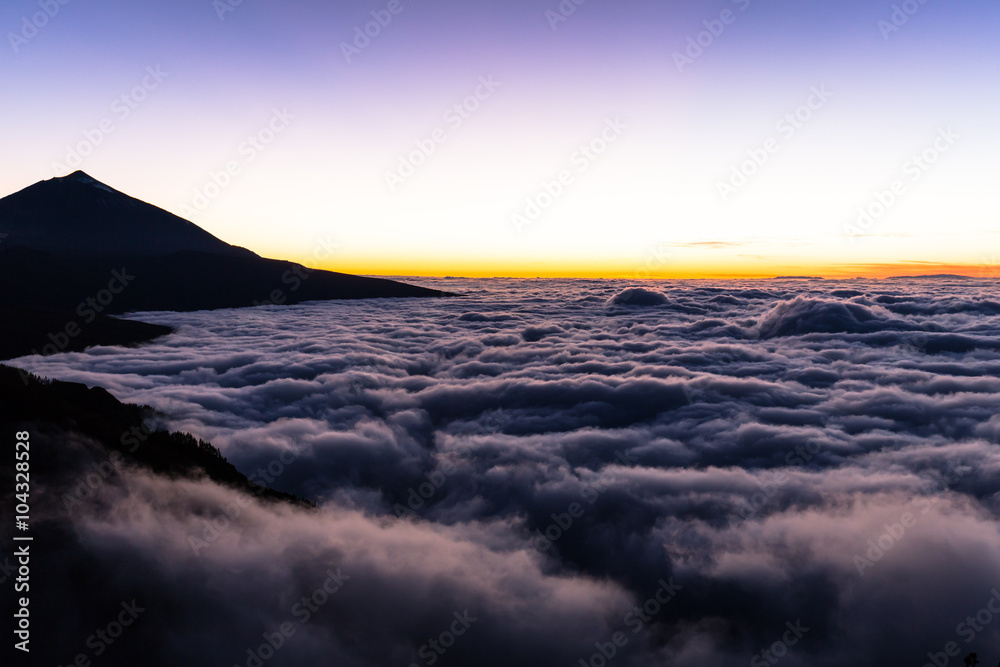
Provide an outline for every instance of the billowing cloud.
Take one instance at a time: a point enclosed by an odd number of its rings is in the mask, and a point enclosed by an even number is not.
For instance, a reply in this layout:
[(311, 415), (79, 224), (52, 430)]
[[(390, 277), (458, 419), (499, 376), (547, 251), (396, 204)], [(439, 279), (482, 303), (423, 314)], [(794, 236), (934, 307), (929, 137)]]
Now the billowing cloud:
[[(314, 618), (281, 648), (281, 664), (431, 664), (421, 647), (467, 611), (477, 619), (436, 664), (576, 664), (681, 665), (770, 664), (763, 652), (786, 665), (925, 664), (950, 643), (992, 661), (1000, 634), (1000, 600), (990, 602), (1000, 583), (1000, 421), (1000, 315), (991, 281), (790, 281), (658, 283), (655, 288), (596, 281), (441, 281), (433, 286), (471, 295), (449, 300), (328, 303), (197, 313), (143, 313), (139, 319), (176, 326), (178, 333), (145, 347), (19, 359), (18, 364), (36, 373), (105, 386), (122, 400), (149, 404), (165, 412), (172, 427), (211, 440), (238, 467), (257, 481), (318, 500), (318, 511), (250, 504), (198, 554), (188, 541), (239, 499), (207, 482), (169, 481), (130, 471), (102, 489), (102, 501), (75, 513), (68, 529), (75, 559), (128, 565), (115, 570), (112, 598), (140, 589), (174, 639), (156, 645), (184, 664), (247, 664), (246, 648), (290, 618), (292, 605), (340, 567), (350, 578)], [(205, 618), (225, 617), (225, 632), (208, 632)]]

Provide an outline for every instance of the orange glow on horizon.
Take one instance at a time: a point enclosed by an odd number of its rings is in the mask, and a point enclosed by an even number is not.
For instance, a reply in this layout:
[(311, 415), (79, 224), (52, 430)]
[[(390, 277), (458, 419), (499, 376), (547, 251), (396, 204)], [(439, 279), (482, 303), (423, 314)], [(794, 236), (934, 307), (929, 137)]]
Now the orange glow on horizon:
[(749, 261), (678, 264), (668, 267), (647, 268), (641, 264), (622, 261), (595, 260), (591, 263), (568, 261), (506, 263), (497, 261), (409, 259), (389, 260), (371, 258), (321, 262), (297, 260), (313, 268), (361, 275), (388, 276), (488, 278), (493, 277), (522, 278), (553, 278), (659, 280), (755, 280), (779, 277), (804, 276), (832, 279), (870, 278), (875, 279), (942, 274), (953, 274), (976, 278), (1000, 278), (1000, 266), (973, 264), (923, 262), (817, 264), (767, 264)]

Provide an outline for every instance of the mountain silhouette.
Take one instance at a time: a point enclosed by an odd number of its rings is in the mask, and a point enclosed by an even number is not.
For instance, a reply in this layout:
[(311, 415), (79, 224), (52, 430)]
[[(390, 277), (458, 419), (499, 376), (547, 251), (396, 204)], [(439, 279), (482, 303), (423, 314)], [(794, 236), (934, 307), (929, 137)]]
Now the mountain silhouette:
[(394, 281), (306, 268), (293, 262), (263, 258), (249, 250), (222, 241), (191, 222), (111, 188), (79, 170), (67, 176), (42, 181), (0, 200), (0, 315), (9, 324), (0, 329), (0, 359), (39, 351), (45, 354), (99, 344), (124, 344), (162, 335), (164, 328), (139, 327), (106, 317), (130, 312), (157, 310), (187, 311), (273, 304), (280, 305), (319, 300), (406, 297), (439, 297), (451, 294)]
[(225, 243), (191, 222), (120, 192), (94, 179), (80, 170), (67, 176), (39, 182), (0, 200), (0, 232), (8, 234), (0, 248), (17, 246), (62, 256), (81, 257), (100, 255), (162, 256), (181, 251), (189, 251), (229, 255), (254, 255), (250, 251)]

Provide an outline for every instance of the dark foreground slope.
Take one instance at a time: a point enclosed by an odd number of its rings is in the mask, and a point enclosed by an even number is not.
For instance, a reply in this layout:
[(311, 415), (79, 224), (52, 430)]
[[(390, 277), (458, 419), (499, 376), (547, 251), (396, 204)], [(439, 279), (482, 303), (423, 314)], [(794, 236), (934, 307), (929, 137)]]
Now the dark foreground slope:
[[(172, 540), (186, 550), (189, 561), (198, 561), (240, 519), (240, 512), (253, 512), (256, 507), (285, 507), (288, 511), (311, 512), (312, 504), (252, 482), (233, 467), (213, 446), (187, 434), (157, 429), (151, 409), (121, 403), (104, 390), (74, 383), (44, 380), (0, 364), (0, 428), (4, 450), (0, 463), (0, 580), (5, 590), (0, 597), (0, 614), (5, 620), (5, 641), (0, 651), (0, 665), (100, 664), (105, 665), (171, 665), (171, 660), (160, 657), (171, 636), (170, 626), (188, 612), (164, 602), (153, 586), (171, 588), (170, 580), (153, 583), (147, 572), (153, 565), (127, 553), (130, 536), (100, 528), (114, 516), (145, 516), (145, 531), (167, 541), (167, 528), (160, 513), (138, 509), (133, 500), (140, 495), (170, 506), (167, 490), (180, 489), (179, 498), (201, 494), (200, 508), (187, 511), (193, 530)], [(13, 620), (24, 603), (27, 599), (30, 654), (14, 649)], [(15, 507), (27, 517), (26, 531), (15, 524)], [(174, 565), (164, 560), (158, 565), (169, 573)], [(31, 537), (30, 541), (14, 541), (14, 537)], [(88, 539), (80, 529), (93, 529)], [(231, 499), (226, 503), (211, 500), (217, 497)], [(208, 655), (202, 664), (216, 664)], [(200, 584), (211, 590), (211, 580)]]
[[(122, 403), (104, 389), (77, 383), (43, 379), (16, 368), (0, 364), (0, 432), (10, 442), (15, 431), (29, 430), (35, 435), (31, 449), (32, 469), (44, 482), (88, 473), (87, 460), (102, 461), (112, 457), (126, 465), (145, 469), (156, 474), (187, 477), (202, 477), (267, 500), (303, 503), (293, 496), (271, 490), (252, 482), (224, 458), (215, 447), (186, 433), (170, 432), (154, 427), (159, 417), (151, 407)], [(69, 440), (88, 443), (86, 447), (74, 453), (65, 443)], [(9, 467), (13, 458), (8, 451), (4, 456), (0, 465)], [(7, 441), (7, 450), (13, 449), (13, 445)]]

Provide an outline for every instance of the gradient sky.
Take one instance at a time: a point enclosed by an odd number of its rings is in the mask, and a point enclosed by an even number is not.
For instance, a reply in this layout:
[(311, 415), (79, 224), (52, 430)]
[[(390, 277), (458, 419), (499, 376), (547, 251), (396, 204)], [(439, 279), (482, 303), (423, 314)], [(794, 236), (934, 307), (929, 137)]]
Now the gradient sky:
[[(742, 276), (793, 274), (841, 276), (948, 272), (1000, 276), (1000, 216), (995, 184), (1000, 143), (1000, 5), (994, 0), (910, 0), (915, 13), (892, 32), (893, 1), (727, 0), (674, 2), (587, 0), (563, 21), (552, 23), (559, 0), (399, 0), (400, 12), (349, 62), (342, 49), (390, 0), (323, 2), (260, 0), (150, 2), (51, 0), (51, 18), (39, 14), (47, 1), (10, 0), (0, 8), (3, 141), (0, 194), (80, 168), (114, 187), (186, 217), (228, 242), (312, 266), (362, 273), (443, 275)], [(440, 128), (444, 142), (394, 190), (385, 176)], [(718, 186), (772, 138), (777, 151), (725, 200)], [(569, 184), (537, 218), (519, 226), (513, 219), (565, 170)], [(446, 112), (476, 92), (482, 78), (500, 83), (459, 126)], [(856, 226), (859, 207), (872, 208), (896, 180), (899, 195), (865, 230)], [(681, 72), (675, 57), (707, 28), (723, 28)], [(794, 130), (778, 123), (809, 101), (814, 88), (831, 94)], [(604, 133), (615, 140), (591, 160), (578, 151)], [(260, 151), (245, 142), (273, 124), (280, 129)], [(211, 175), (238, 166), (226, 187), (215, 189)], [(922, 170), (909, 161), (927, 151), (936, 161)], [(285, 127), (274, 110), (292, 115)], [(159, 83), (147, 73), (166, 72)]]

